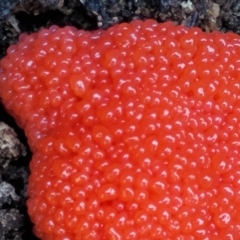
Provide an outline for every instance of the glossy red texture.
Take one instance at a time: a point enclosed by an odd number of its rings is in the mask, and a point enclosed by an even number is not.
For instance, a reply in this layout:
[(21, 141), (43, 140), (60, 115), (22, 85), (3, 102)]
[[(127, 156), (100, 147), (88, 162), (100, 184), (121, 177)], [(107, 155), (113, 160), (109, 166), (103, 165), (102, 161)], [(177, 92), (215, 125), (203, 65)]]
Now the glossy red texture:
[(89, 32), (69, 27), (61, 28), (54, 26), (30, 35), (25, 34), (20, 36), (18, 44), (10, 46), (5, 57), (1, 60), (0, 77), (0, 96), (6, 108), (15, 118), (18, 124), (24, 129), (33, 153), (33, 157), (30, 166), (31, 173), (28, 188), (29, 199), (27, 203), (29, 214), (34, 225), (34, 232), (42, 240), (133, 240), (190, 240), (239, 239), (240, 225), (240, 127), (240, 73), (240, 37), (231, 33), (205, 33), (197, 28), (188, 29), (182, 26), (175, 26), (170, 22), (160, 24), (153, 20), (135, 20), (130, 23), (125, 23), (111, 27), (107, 30), (100, 30)]

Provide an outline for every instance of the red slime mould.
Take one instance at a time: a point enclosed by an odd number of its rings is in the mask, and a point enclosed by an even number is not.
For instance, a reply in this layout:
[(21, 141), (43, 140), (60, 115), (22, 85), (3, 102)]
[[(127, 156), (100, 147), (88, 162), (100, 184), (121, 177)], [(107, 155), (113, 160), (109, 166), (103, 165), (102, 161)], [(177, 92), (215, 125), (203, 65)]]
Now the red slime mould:
[(240, 38), (237, 34), (216, 32), (206, 33), (197, 28), (188, 29), (183, 26), (175, 26), (170, 22), (160, 24), (153, 20), (129, 22), (111, 27), (107, 30), (88, 32), (70, 27), (60, 28), (53, 26), (30, 35), (25, 34), (21, 35), (18, 44), (10, 46), (5, 57), (1, 60), (0, 95), (7, 110), (13, 115), (20, 126), (24, 129), (33, 153), (28, 189), (29, 199), (27, 203), (29, 214), (34, 225), (35, 235), (44, 240), (189, 240), (240, 239), (240, 227)]

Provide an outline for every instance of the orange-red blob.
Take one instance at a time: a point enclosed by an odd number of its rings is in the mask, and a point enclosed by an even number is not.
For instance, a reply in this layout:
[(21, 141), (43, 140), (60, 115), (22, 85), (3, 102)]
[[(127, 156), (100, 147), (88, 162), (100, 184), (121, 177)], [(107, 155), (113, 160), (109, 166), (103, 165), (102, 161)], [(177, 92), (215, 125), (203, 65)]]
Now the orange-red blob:
[(146, 239), (150, 240), (239, 239), (240, 223), (240, 117), (240, 37), (232, 33), (205, 33), (197, 28), (188, 29), (183, 26), (175, 26), (170, 22), (160, 24), (153, 20), (135, 20), (130, 23), (125, 23), (103, 30), (89, 32), (69, 27), (61, 28), (54, 26), (30, 35), (24, 34), (19, 37), (19, 44), (9, 47), (7, 54), (1, 61), (0, 74), (0, 97), (6, 108), (25, 131), (33, 154), (28, 189), (29, 199), (27, 203), (29, 214), (34, 225), (34, 233), (43, 240), (121, 240)]

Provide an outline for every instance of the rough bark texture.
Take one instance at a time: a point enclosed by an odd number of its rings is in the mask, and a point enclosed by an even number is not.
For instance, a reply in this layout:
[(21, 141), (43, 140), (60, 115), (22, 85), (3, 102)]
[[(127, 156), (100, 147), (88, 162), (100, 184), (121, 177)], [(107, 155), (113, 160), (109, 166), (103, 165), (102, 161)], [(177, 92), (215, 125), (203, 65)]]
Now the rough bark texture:
[[(99, 28), (107, 28), (112, 25), (121, 22), (125, 22), (137, 19), (153, 18), (160, 22), (171, 20), (179, 24), (183, 24), (189, 27), (197, 26), (206, 31), (220, 30), (221, 32), (232, 31), (236, 33), (240, 33), (240, 4), (238, 0), (140, 0), (0, 0), (0, 58), (6, 54), (6, 50), (9, 45), (16, 42), (20, 33), (25, 32), (31, 33), (36, 31), (43, 27), (47, 27), (51, 25), (56, 24), (60, 26), (71, 25), (84, 29), (91, 30)], [(18, 128), (13, 119), (5, 112), (4, 108), (0, 104), (0, 240), (38, 239), (32, 235), (32, 226), (27, 215), (26, 204), (27, 195), (26, 192), (27, 180), (29, 173), (28, 165), (31, 158), (31, 154), (27, 145), (27, 141), (22, 130)]]

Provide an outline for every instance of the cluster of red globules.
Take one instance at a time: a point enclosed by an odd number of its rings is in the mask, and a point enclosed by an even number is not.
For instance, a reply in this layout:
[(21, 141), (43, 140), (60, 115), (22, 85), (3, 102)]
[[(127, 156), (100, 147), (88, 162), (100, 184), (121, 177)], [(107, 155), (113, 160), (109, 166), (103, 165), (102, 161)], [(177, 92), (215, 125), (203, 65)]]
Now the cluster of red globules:
[(240, 225), (240, 48), (240, 37), (232, 33), (204, 33), (198, 28), (187, 29), (183, 26), (175, 26), (170, 22), (159, 24), (153, 20), (142, 21), (136, 20), (129, 24), (125, 23), (103, 30), (88, 32), (70, 27), (60, 28), (53, 26), (30, 35), (20, 35), (19, 44), (9, 47), (7, 56), (1, 60), (0, 95), (7, 109), (24, 129), (33, 153), (33, 158), (30, 165), (31, 172), (28, 188), (29, 199), (27, 203), (30, 217), (35, 225), (34, 230), (38, 237), (45, 240), (128, 240), (132, 239), (145, 240), (212, 240), (239, 239)]

